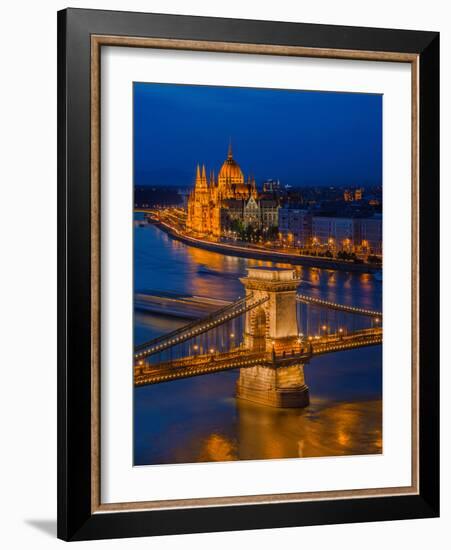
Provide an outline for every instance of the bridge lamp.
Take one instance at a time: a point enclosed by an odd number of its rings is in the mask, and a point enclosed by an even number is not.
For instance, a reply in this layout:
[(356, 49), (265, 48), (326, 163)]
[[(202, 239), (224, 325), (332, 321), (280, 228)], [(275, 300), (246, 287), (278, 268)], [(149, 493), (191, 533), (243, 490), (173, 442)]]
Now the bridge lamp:
[(215, 349), (213, 348), (212, 349), (211, 347), (210, 352), (212, 355), (215, 351)]
[(338, 332), (341, 333), (343, 333), (343, 328), (339, 328)]
[(193, 349), (196, 350), (198, 349), (198, 345), (196, 343), (194, 346), (193, 344)]
[(234, 332), (233, 334), (232, 332), (230, 335), (231, 338), (234, 338), (235, 336)]
[(379, 323), (379, 318), (376, 317), (375, 319), (375, 323)]
[(327, 325), (322, 325), (322, 330), (325, 331), (327, 330)]

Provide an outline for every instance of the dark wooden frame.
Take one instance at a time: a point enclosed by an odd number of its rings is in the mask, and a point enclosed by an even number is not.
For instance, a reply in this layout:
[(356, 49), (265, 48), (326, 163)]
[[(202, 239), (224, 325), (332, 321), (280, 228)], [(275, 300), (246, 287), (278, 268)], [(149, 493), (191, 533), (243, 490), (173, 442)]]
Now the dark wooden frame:
[[(413, 518), (434, 517), (439, 514), (439, 290), (439, 224), (438, 213), (439, 191), (439, 34), (430, 32), (363, 28), (90, 10), (69, 9), (58, 12), (58, 316), (58, 536), (65, 540), (76, 540), (170, 534)], [(112, 509), (101, 509), (97, 496), (98, 448), (92, 417), (97, 411), (92, 400), (98, 390), (92, 355), (98, 353), (98, 247), (93, 244), (93, 232), (98, 234), (98, 194), (98, 164), (93, 162), (99, 149), (98, 135), (92, 129), (92, 117), (98, 98), (92, 95), (93, 68), (92, 57), (102, 42), (95, 37), (106, 37), (119, 45), (133, 42), (140, 47), (147, 38), (162, 44), (185, 42), (181, 49), (227, 50), (241, 48), (243, 52), (272, 53), (340, 58), (407, 61), (415, 68), (414, 99), (418, 115), (414, 117), (413, 172), (417, 174), (417, 189), (414, 193), (413, 210), (418, 222), (414, 234), (413, 271), (418, 296), (413, 298), (414, 325), (417, 329), (418, 372), (419, 384), (414, 396), (418, 405), (418, 459), (415, 463), (418, 475), (415, 494), (369, 494), (354, 498), (344, 495), (332, 499), (267, 501), (248, 503), (232, 499), (220, 506), (196, 506), (131, 510), (126, 504)]]

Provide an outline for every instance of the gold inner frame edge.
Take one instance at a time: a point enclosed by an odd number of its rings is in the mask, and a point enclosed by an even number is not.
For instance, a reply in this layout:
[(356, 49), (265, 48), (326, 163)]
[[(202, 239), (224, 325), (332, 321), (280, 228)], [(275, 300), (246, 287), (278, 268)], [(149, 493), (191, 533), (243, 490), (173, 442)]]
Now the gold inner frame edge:
[[(258, 44), (117, 36), (111, 35), (91, 35), (91, 211), (91, 513), (98, 513), (207, 507), (216, 506), (261, 504), (291, 502), (306, 502), (316, 500), (334, 500), (346, 498), (382, 497), (419, 494), (419, 322), (419, 177), (419, 55), (410, 53), (351, 50)], [(411, 125), (412, 129), (411, 142), (412, 185), (411, 190), (412, 222), (412, 264), (411, 268), (412, 282), (412, 386), (411, 390), (412, 404), (412, 477), (411, 486), (329, 491), (183, 499), (134, 502), (101, 503), (100, 446), (100, 205), (101, 185), (100, 162), (100, 86), (101, 76), (100, 55), (102, 46), (128, 47), (269, 55), (409, 63), (411, 67)]]

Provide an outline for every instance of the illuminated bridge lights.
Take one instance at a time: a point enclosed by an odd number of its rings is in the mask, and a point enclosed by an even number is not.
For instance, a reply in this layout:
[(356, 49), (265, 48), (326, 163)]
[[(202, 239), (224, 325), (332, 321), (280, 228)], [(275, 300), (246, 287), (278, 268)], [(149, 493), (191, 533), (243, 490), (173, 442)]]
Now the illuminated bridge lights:
[[(169, 348), (190, 339), (222, 324), (242, 314), (267, 301), (268, 297), (255, 300), (240, 299), (227, 308), (235, 307), (235, 310), (231, 313), (222, 314), (213, 319), (197, 321), (197, 324), (191, 325), (188, 330), (182, 328), (177, 330), (179, 335), (169, 335), (157, 338), (160, 342), (148, 343), (148, 347), (141, 350), (134, 355), (135, 359), (140, 359)], [(317, 304), (325, 307), (342, 310), (352, 313), (367, 315), (375, 318), (374, 321), (378, 327), (361, 331), (354, 331), (354, 338), (364, 337), (368, 334), (368, 330), (373, 331), (372, 334), (381, 334), (382, 330), (379, 325), (382, 318), (382, 313), (352, 306), (346, 306), (321, 299), (301, 295), (297, 295), (297, 300), (301, 302)], [(309, 334), (308, 339), (310, 345), (314, 344), (315, 348), (327, 346), (327, 350), (335, 349), (339, 350), (367, 344), (369, 338), (351, 343), (348, 339), (343, 346), (338, 346), (331, 343), (324, 344), (324, 340), (316, 343), (317, 340), (321, 340), (321, 336), (317, 335), (313, 336)], [(344, 329), (341, 327), (338, 330), (342, 339)], [(323, 325), (321, 330), (328, 331), (327, 325)], [(198, 347), (196, 343), (192, 348), (197, 351)], [(348, 333), (345, 338), (353, 337)], [(376, 339), (373, 343), (378, 343), (380, 339)], [(231, 338), (236, 336), (231, 332)], [(327, 339), (331, 336), (327, 334)]]
[(297, 294), (297, 300), (306, 304), (310, 303), (332, 308), (341, 310), (370, 316), (377, 317), (376, 322), (379, 322), (380, 318), (382, 318), (382, 313), (376, 311), (360, 308), (354, 306), (350, 306), (328, 301), (318, 298)]
[(167, 340), (153, 345), (150, 342), (148, 348), (134, 355), (135, 358), (146, 357), (156, 352), (161, 351), (179, 343), (183, 342), (210, 329), (214, 328), (235, 317), (260, 305), (268, 300), (268, 296), (260, 299), (251, 301), (247, 301), (244, 299), (240, 299), (234, 304), (239, 304), (244, 303), (237, 308), (233, 313), (222, 315), (210, 321), (206, 322), (202, 320), (198, 321), (198, 326), (192, 327), (188, 331), (183, 333), (183, 329), (177, 329), (182, 331), (182, 334), (176, 338), (171, 335), (168, 335)]

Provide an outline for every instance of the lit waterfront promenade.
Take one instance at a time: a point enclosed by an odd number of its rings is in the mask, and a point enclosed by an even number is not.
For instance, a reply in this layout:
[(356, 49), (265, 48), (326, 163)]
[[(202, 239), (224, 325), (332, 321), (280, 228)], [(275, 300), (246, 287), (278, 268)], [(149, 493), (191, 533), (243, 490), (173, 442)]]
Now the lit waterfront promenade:
[(186, 244), (214, 252), (248, 258), (259, 259), (276, 262), (288, 263), (294, 265), (302, 265), (327, 269), (335, 269), (367, 273), (373, 273), (381, 269), (380, 265), (365, 263), (355, 263), (351, 261), (316, 256), (296, 254), (281, 251), (269, 248), (257, 247), (243, 243), (235, 244), (202, 238), (187, 234), (180, 222), (180, 218), (166, 210), (164, 214), (154, 209), (135, 209), (135, 213), (147, 213), (149, 221), (173, 238)]

